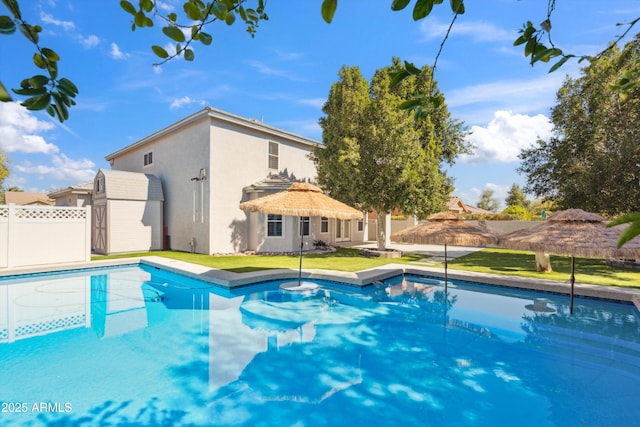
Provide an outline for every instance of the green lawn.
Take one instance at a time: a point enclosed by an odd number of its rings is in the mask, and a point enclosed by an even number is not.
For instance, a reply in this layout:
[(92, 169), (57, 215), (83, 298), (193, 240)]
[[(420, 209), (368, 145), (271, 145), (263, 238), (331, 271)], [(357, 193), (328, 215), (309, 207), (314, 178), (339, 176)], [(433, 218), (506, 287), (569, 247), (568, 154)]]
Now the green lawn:
[[(465, 270), (485, 273), (500, 274), (534, 278), (540, 278), (565, 282), (570, 278), (570, 257), (564, 257), (551, 255), (551, 263), (554, 271), (550, 273), (539, 273), (535, 271), (534, 253), (490, 248), (449, 261), (449, 269)], [(136, 256), (155, 255), (239, 273), (270, 269), (287, 268), (298, 269), (299, 255), (251, 255), (213, 256), (173, 251), (155, 251), (151, 252), (106, 256), (94, 256), (93, 260), (120, 258)], [(422, 255), (406, 254), (401, 258), (384, 258), (364, 257), (359, 249), (338, 248), (337, 252), (318, 254), (304, 254), (302, 267), (308, 269), (326, 269), (353, 272), (376, 267), (391, 263), (395, 263), (441, 267), (442, 263), (432, 263)], [(640, 287), (640, 272), (607, 266), (603, 259), (576, 258), (576, 281), (583, 283), (632, 287)]]

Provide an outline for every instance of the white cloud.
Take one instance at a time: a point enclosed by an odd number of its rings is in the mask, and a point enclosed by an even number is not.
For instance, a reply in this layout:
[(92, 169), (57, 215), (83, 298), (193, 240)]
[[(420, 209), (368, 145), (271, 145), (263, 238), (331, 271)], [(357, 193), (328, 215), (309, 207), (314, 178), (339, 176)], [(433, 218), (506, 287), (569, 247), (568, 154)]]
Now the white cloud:
[(74, 183), (85, 182), (93, 179), (96, 173), (94, 161), (84, 158), (75, 161), (64, 154), (51, 156), (51, 164), (33, 164), (27, 161), (15, 166), (15, 171), (23, 174), (38, 175), (43, 179), (61, 181), (65, 181)]
[[(517, 33), (501, 29), (490, 23), (481, 21), (474, 21), (468, 22), (458, 19), (453, 26), (449, 36), (461, 36), (470, 37), (473, 41), (484, 42), (507, 41), (511, 42), (516, 39)], [(440, 22), (436, 17), (430, 17), (423, 20), (420, 24), (420, 31), (424, 36), (426, 42), (435, 39), (440, 39), (444, 37), (450, 25), (450, 22)]]
[(307, 99), (302, 99), (298, 100), (299, 105), (300, 104), (305, 105), (317, 108), (322, 108), (326, 102), (326, 98), (309, 98)]
[(206, 105), (205, 101), (199, 100), (195, 100), (191, 99), (188, 95), (178, 99), (174, 99), (171, 103), (170, 105), (170, 109), (177, 109), (182, 107), (186, 105), (190, 105), (195, 104), (203, 106)]
[(87, 49), (93, 48), (94, 47), (98, 45), (100, 41), (98, 37), (94, 35), (90, 35), (86, 37), (79, 37), (80, 43)]
[(129, 55), (122, 52), (119, 47), (116, 43), (111, 43), (111, 45), (110, 56), (114, 59), (126, 59)]
[(41, 12), (40, 14), (40, 18), (44, 23), (53, 25), (61, 27), (64, 31), (70, 31), (75, 28), (75, 24), (71, 21), (61, 21), (56, 19), (51, 15)]
[(539, 139), (547, 139), (551, 136), (553, 127), (548, 118), (541, 114), (534, 116), (515, 114), (510, 111), (496, 111), (493, 119), (486, 127), (478, 126), (472, 126), (471, 133), (466, 139), (476, 147), (474, 155), (464, 155), (459, 158), (462, 163), (483, 163), (506, 162), (519, 162), (518, 156), (522, 149), (528, 148)]
[(0, 136), (0, 148), (8, 153), (14, 152), (51, 154), (60, 151), (56, 145), (46, 142), (45, 138), (37, 133), (49, 131), (55, 126), (52, 123), (39, 120), (29, 111), (18, 103), (0, 102)]
[(303, 81), (303, 79), (288, 71), (277, 69), (270, 66), (259, 61), (249, 61), (248, 65), (256, 70), (261, 74), (271, 76), (282, 77), (294, 81)]

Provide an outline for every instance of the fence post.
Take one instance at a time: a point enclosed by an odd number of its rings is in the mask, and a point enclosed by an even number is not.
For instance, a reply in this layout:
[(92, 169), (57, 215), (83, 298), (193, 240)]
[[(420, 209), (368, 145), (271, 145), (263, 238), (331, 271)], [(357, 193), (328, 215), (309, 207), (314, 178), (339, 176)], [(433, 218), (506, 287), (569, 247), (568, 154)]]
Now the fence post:
[(7, 268), (10, 268), (14, 266), (14, 262), (12, 254), (14, 254), (15, 249), (14, 247), (16, 240), (16, 205), (12, 203), (8, 205), (8, 213), (7, 236)]
[(85, 261), (90, 263), (91, 259), (92, 239), (92, 215), (91, 206), (85, 206), (86, 213), (85, 222)]

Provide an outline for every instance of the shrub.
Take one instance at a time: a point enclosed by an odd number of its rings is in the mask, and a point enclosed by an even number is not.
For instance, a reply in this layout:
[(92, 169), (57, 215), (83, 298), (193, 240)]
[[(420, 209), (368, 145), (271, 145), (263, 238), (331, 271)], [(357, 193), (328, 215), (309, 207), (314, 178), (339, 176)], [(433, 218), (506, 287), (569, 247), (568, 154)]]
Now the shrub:
[(502, 212), (503, 215), (508, 215), (517, 220), (526, 220), (528, 221), (532, 219), (532, 216), (529, 210), (522, 206), (516, 205), (511, 205), (504, 209)]

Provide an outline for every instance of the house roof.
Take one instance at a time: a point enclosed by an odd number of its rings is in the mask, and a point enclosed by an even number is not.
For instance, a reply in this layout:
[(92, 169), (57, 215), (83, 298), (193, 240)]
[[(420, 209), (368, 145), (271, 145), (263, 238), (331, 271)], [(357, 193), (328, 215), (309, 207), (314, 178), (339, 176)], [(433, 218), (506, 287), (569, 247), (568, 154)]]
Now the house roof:
[(115, 200), (150, 200), (163, 201), (164, 199), (161, 180), (154, 175), (141, 173), (116, 170), (106, 170), (100, 169), (97, 176), (104, 175), (104, 186), (107, 199)]
[(116, 158), (153, 142), (159, 138), (171, 133), (200, 120), (207, 119), (211, 121), (219, 121), (230, 124), (253, 131), (257, 131), (269, 135), (274, 136), (307, 146), (314, 146), (319, 144), (319, 142), (284, 130), (269, 126), (255, 119), (249, 119), (210, 107), (205, 107), (204, 109), (146, 137), (109, 155), (105, 156), (106, 161), (111, 161)]
[(255, 183), (243, 188), (243, 191), (246, 193), (277, 192), (287, 190), (293, 183), (297, 181), (295, 178), (288, 177), (280, 175), (269, 175), (268, 177)]
[(48, 194), (49, 198), (57, 199), (63, 197), (68, 194), (91, 194), (93, 190), (93, 181), (73, 185), (63, 189), (57, 190)]
[(27, 192), (8, 191), (4, 193), (4, 195), (6, 204), (27, 205), (52, 205), (56, 202), (53, 199), (49, 198), (47, 194)]
[(450, 211), (462, 213), (468, 213), (489, 214), (493, 212), (473, 206), (465, 204), (462, 199), (456, 196), (451, 196), (449, 202), (447, 203), (447, 207)]

